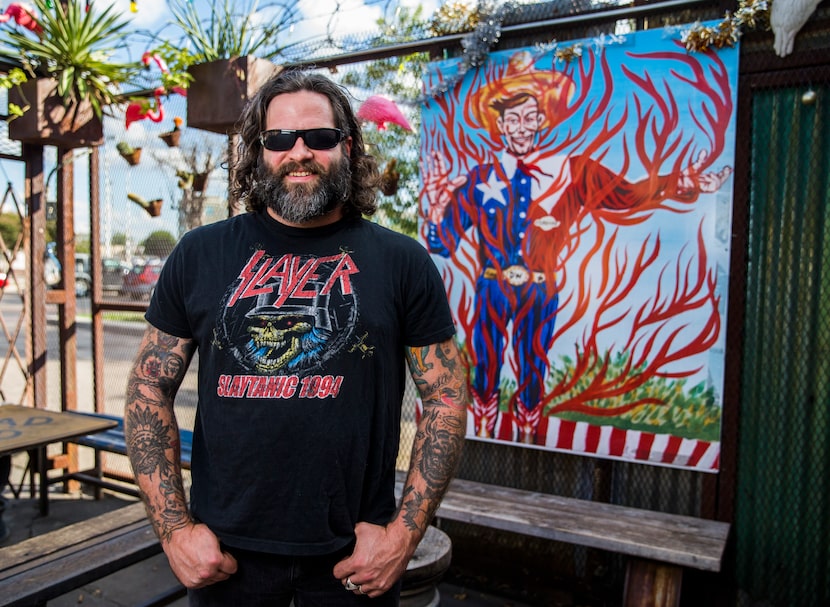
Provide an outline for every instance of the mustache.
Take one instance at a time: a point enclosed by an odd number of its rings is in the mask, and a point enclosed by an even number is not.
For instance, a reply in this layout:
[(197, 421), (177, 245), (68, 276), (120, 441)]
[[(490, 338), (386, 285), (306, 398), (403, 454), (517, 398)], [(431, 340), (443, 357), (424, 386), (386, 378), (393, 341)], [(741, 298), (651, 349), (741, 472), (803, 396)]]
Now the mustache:
[(322, 165), (316, 161), (312, 160), (301, 162), (291, 161), (276, 168), (273, 172), (274, 176), (278, 178), (283, 178), (292, 172), (301, 171), (310, 172), (316, 174), (324, 174), (326, 171)]

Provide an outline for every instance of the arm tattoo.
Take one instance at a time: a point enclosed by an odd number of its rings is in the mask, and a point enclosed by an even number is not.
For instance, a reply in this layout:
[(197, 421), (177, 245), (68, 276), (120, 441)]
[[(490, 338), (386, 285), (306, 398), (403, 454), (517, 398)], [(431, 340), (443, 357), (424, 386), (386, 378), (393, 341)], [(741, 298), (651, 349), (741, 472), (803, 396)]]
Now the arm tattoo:
[(193, 342), (174, 337), (151, 328), (147, 331), (128, 382), (125, 416), (125, 432), (128, 454), (150, 518), (158, 537), (163, 541), (169, 539), (172, 532), (190, 522), (181, 472), (179, 432), (173, 409), (175, 396), (184, 377), (193, 351)]
[(467, 379), (467, 367), (453, 340), (427, 347), (411, 348), (408, 355), (410, 371), (423, 403), (423, 413), (417, 429), (413, 450), (412, 462), (401, 504), (401, 519), (411, 531), (420, 533), (424, 532), (448, 487), (460, 458), (466, 427), (466, 414), (469, 398)]

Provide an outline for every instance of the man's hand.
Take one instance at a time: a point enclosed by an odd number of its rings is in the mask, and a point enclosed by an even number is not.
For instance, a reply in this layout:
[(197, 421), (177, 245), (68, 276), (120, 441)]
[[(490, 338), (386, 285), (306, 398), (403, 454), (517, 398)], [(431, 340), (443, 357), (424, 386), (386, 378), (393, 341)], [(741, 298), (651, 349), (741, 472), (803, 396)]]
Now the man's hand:
[(713, 193), (719, 190), (727, 179), (732, 173), (732, 168), (727, 166), (716, 172), (711, 172), (703, 173), (702, 171), (707, 164), (708, 156), (708, 152), (702, 149), (696, 160), (687, 168), (682, 172), (678, 180), (677, 187), (678, 192), (682, 194), (687, 193)]
[(355, 528), (356, 542), (353, 553), (334, 567), (333, 574), (346, 586), (347, 580), (358, 587), (353, 592), (367, 595), (372, 598), (380, 596), (389, 590), (403, 574), (415, 548), (410, 545), (412, 534), (402, 527), (393, 523), (385, 527), (367, 523), (358, 523)]
[(446, 209), (452, 201), (454, 191), (466, 182), (466, 177), (460, 176), (450, 181), (449, 177), (450, 171), (446, 164), (445, 159), (435, 150), (428, 159), (420, 161), (420, 169), (423, 177), (425, 194), (429, 205), (428, 220), (434, 223), (440, 223), (445, 215)]
[(228, 579), (237, 569), (237, 563), (233, 556), (221, 550), (218, 539), (205, 524), (191, 524), (172, 532), (168, 541), (161, 542), (173, 572), (184, 586), (191, 589), (202, 587)]

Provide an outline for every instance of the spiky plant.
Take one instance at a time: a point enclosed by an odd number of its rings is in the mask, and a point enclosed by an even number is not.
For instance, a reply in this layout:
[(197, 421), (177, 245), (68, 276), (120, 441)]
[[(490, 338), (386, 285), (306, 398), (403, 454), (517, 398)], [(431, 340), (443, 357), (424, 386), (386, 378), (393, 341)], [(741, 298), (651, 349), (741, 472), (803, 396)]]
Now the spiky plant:
[(188, 0), (170, 0), (169, 6), (173, 19), (171, 23), (183, 33), (182, 45), (192, 54), (191, 63), (202, 63), (222, 59), (228, 59), (252, 55), (271, 60), (286, 48), (278, 45), (279, 35), (285, 33), (299, 21), (299, 8), (294, 0), (278, 0), (260, 4), (258, 0), (247, 0), (243, 2), (227, 0), (212, 0), (209, 4), (209, 10), (197, 9), (194, 3)]
[(4, 44), (17, 49), (22, 64), (32, 77), (52, 76), (57, 82), (57, 92), (69, 107), (87, 100), (99, 118), (114, 102), (121, 86), (134, 80), (141, 69), (140, 63), (118, 63), (112, 59), (119, 50), (126, 48), (127, 38), (123, 30), (129, 24), (111, 5), (98, 12), (92, 4), (71, 0), (62, 1), (33, 0), (36, 12), (35, 18), (42, 31), (38, 34), (18, 26), (4, 30)]

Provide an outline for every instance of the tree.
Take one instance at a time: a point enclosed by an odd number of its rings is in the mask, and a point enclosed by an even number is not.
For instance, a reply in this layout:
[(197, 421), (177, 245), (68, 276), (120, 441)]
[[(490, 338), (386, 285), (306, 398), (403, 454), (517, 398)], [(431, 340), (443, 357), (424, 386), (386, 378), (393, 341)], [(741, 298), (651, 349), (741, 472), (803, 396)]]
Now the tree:
[(165, 258), (171, 253), (177, 241), (173, 235), (164, 230), (153, 231), (142, 243), (145, 256), (151, 256)]
[(111, 245), (120, 246), (125, 246), (127, 241), (126, 233), (121, 232), (116, 232), (111, 238), (110, 243)]
[(179, 226), (180, 235), (194, 228), (202, 225), (204, 204), (205, 188), (200, 189), (196, 187), (197, 176), (202, 175), (207, 177), (226, 156), (226, 151), (219, 150), (211, 145), (211, 141), (205, 137), (200, 145), (193, 145), (171, 157), (159, 154), (153, 154), (154, 158), (159, 165), (168, 169), (178, 177), (178, 186), (182, 192), (182, 196), (178, 204)]
[[(377, 221), (395, 230), (414, 237), (417, 233), (419, 195), (418, 134), (420, 123), (420, 112), (407, 117), (415, 132), (410, 133), (394, 127), (383, 130), (366, 127), (364, 139), (377, 161), (381, 171), (395, 171), (399, 174), (397, 191), (390, 195), (381, 195), (378, 201)], [(424, 72), (429, 59), (429, 53), (416, 53), (406, 56), (386, 58), (366, 64), (362, 69), (352, 71), (344, 75), (342, 82), (345, 86), (387, 95), (399, 105), (415, 104), (421, 95), (420, 74)], [(373, 46), (386, 46), (422, 38), (425, 27), (422, 6), (413, 9), (401, 6), (394, 20), (378, 19), (377, 24), (381, 33), (373, 42)]]
[(22, 230), (22, 224), (21, 219), (17, 213), (2, 213), (0, 216), (0, 236), (3, 242), (8, 249), (13, 249)]
[(89, 237), (86, 235), (81, 236), (76, 234), (75, 247), (75, 253), (90, 253), (90, 249), (91, 247)]

